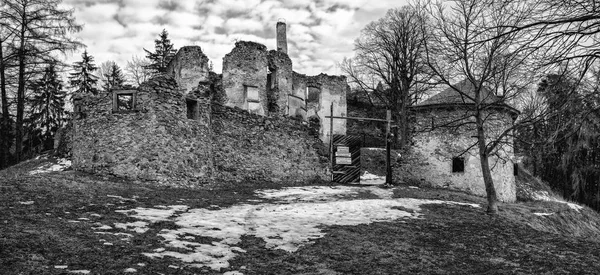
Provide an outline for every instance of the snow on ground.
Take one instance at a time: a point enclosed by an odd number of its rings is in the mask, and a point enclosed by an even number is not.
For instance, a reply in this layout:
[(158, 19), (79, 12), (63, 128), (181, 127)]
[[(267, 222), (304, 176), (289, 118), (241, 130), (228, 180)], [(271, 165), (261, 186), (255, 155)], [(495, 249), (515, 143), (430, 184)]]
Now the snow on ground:
[[(405, 218), (418, 218), (421, 204), (457, 204), (478, 207), (480, 205), (445, 201), (404, 198), (392, 199), (393, 190), (374, 187), (355, 187), (341, 186), (335, 187), (316, 186), (312, 187), (298, 187), (256, 191), (263, 198), (275, 201), (256, 205), (242, 204), (226, 208), (190, 209), (181, 205), (161, 207), (156, 209), (148, 208), (138, 208), (119, 212), (144, 221), (126, 224), (115, 224), (115, 227), (142, 231), (149, 223), (171, 219), (181, 228), (161, 230), (158, 235), (165, 240), (166, 249), (159, 249), (143, 254), (149, 257), (158, 257), (171, 256), (191, 265), (199, 267), (206, 266), (216, 270), (229, 267), (229, 260), (245, 250), (236, 246), (244, 235), (251, 235), (264, 239), (268, 248), (294, 252), (301, 246), (325, 235), (319, 228), (324, 225), (354, 225)], [(356, 195), (366, 191), (376, 194), (380, 199), (356, 199)], [(218, 240), (209, 244), (196, 242), (190, 236), (210, 237)], [(174, 252), (168, 248), (177, 248)], [(185, 254), (182, 250), (190, 251)]]
[(52, 172), (61, 171), (71, 167), (71, 161), (67, 159), (63, 158), (59, 159), (57, 164), (53, 164), (53, 165), (49, 164), (45, 164), (38, 167), (34, 170), (29, 172), (30, 175), (34, 175), (39, 174)]
[(360, 176), (360, 180), (373, 180), (378, 179), (385, 178), (385, 177), (372, 174), (367, 171), (366, 171)]
[(578, 211), (584, 208), (582, 206), (574, 203), (568, 202), (550, 195), (547, 191), (537, 191), (539, 192), (534, 192), (531, 196), (533, 200), (544, 201), (549, 201), (562, 203), (566, 204), (572, 209)]

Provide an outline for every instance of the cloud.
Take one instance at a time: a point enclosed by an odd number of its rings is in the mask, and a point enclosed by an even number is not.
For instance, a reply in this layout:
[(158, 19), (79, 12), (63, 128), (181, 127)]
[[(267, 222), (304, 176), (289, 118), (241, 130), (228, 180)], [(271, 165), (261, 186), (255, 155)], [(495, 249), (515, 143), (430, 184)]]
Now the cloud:
[[(363, 0), (193, 0), (186, 1), (168, 0), (104, 0), (100, 1), (66, 0), (64, 4), (75, 8), (75, 15), (78, 21), (85, 24), (84, 30), (77, 35), (83, 43), (87, 44), (89, 53), (95, 56), (97, 63), (109, 60), (113, 60), (123, 67), (132, 55), (145, 56), (143, 49), (153, 50), (155, 40), (162, 29), (166, 29), (172, 42), (178, 48), (188, 45), (200, 45), (213, 64), (215, 71), (220, 72), (223, 56), (232, 49), (236, 40), (249, 40), (264, 44), (270, 49), (275, 49), (275, 24), (282, 19), (287, 23), (288, 51), (294, 65), (294, 69), (300, 73), (313, 74), (324, 72), (331, 74), (340, 74), (335, 65), (345, 57), (352, 56), (353, 42), (360, 34), (360, 30), (368, 23), (383, 16), (389, 7), (398, 6), (403, 3), (396, 0), (369, 1)], [(73, 61), (80, 59), (80, 53), (74, 53)]]

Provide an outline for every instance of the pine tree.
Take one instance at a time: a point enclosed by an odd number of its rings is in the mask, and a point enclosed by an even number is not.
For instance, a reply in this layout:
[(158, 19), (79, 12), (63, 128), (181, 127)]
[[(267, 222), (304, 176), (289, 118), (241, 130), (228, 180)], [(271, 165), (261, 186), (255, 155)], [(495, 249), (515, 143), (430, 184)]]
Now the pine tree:
[(94, 62), (93, 56), (89, 55), (85, 50), (82, 55), (82, 60), (74, 63), (72, 66), (75, 72), (71, 73), (69, 77), (70, 81), (70, 86), (75, 89), (74, 94), (90, 94), (97, 95), (98, 91), (96, 85), (98, 77), (92, 73), (98, 69)]
[(31, 88), (33, 95), (29, 101), (31, 105), (31, 115), (30, 119), (34, 133), (39, 133), (39, 139), (43, 142), (45, 150), (53, 148), (53, 137), (57, 130), (61, 127), (65, 117), (65, 113), (64, 108), (66, 93), (63, 89), (63, 85), (56, 72), (55, 63), (50, 63), (46, 68), (42, 78), (32, 83)]
[(145, 49), (143, 50), (147, 53), (146, 57), (150, 60), (151, 64), (146, 67), (152, 71), (154, 75), (165, 73), (168, 65), (175, 55), (176, 50), (168, 37), (168, 33), (164, 28), (158, 37), (160, 38), (155, 40), (155, 51), (151, 52)]
[(112, 89), (119, 88), (123, 86), (125, 82), (125, 77), (121, 69), (116, 63), (111, 61), (112, 64), (109, 69), (104, 75), (104, 79), (105, 79), (102, 87), (105, 92), (109, 92)]

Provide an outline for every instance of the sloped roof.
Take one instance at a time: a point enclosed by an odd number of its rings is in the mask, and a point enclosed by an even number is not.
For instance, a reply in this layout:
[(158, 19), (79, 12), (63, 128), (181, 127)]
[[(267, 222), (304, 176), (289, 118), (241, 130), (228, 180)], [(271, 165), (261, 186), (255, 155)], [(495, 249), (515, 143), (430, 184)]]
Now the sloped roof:
[[(449, 87), (435, 95), (416, 105), (419, 106), (437, 105), (444, 104), (472, 104), (475, 102), (468, 97), (475, 98), (475, 88), (473, 84), (466, 79), (458, 83), (453, 85), (456, 88), (461, 92), (457, 91), (451, 87)], [(484, 87), (481, 91), (481, 95), (483, 96), (483, 102), (486, 104), (502, 104), (502, 100), (491, 92), (490, 90)]]

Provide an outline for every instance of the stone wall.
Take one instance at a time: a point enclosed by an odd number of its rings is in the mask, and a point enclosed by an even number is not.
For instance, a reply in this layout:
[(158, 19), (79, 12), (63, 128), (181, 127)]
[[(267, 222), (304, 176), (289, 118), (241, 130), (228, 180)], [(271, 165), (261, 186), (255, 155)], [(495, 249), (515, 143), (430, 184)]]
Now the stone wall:
[(209, 82), (209, 64), (208, 66), (209, 59), (202, 51), (200, 46), (185, 46), (179, 49), (179, 50), (173, 59), (169, 64), (167, 69), (168, 74), (172, 76), (183, 91), (186, 94), (196, 89), (201, 82)]
[[(424, 110), (419, 110), (416, 115), (416, 125), (413, 137), (413, 144), (403, 156), (401, 165), (398, 166), (395, 172), (399, 180), (414, 182), (425, 182), (435, 186), (466, 191), (473, 194), (482, 196), (486, 195), (477, 147), (472, 145), (476, 144), (474, 124), (461, 125), (468, 120), (455, 120), (466, 116), (467, 112), (460, 108), (432, 108)], [(500, 148), (489, 158), (492, 176), (498, 197), (502, 201), (513, 202), (516, 198), (515, 180), (513, 174), (512, 153), (512, 139), (508, 138), (504, 141), (507, 145)], [(500, 111), (492, 113), (489, 117), (487, 132), (491, 138), (511, 125), (512, 119), (508, 113)], [(464, 157), (464, 172), (452, 172), (452, 157)], [(445, 127), (452, 121), (456, 122), (450, 123), (458, 127)]]
[(288, 97), (292, 92), (293, 79), (292, 74), (292, 62), (288, 55), (283, 52), (272, 50), (268, 52), (268, 63), (271, 71), (271, 75), (269, 78), (267, 90), (269, 106), (269, 113), (271, 116), (276, 115), (280, 116), (288, 114)]
[[(317, 118), (320, 124), (319, 137), (324, 143), (328, 144), (329, 140), (330, 120), (325, 117), (331, 114), (330, 108), (333, 102), (333, 116), (346, 116), (347, 110), (346, 96), (349, 90), (345, 76), (330, 76), (326, 74), (320, 74), (316, 76), (308, 76), (294, 72), (293, 76), (294, 90), (293, 94), (297, 95), (302, 94), (304, 99), (307, 100), (305, 97), (307, 88), (319, 89), (318, 102), (307, 104), (306, 114), (305, 115), (306, 119)], [(346, 120), (340, 119), (333, 119), (333, 134), (337, 134), (346, 135)]]
[(222, 84), (227, 97), (225, 106), (236, 107), (247, 110), (249, 108), (247, 100), (246, 86), (252, 86), (257, 88), (259, 94), (260, 106), (256, 112), (258, 115), (266, 115), (268, 110), (268, 100), (266, 86), (268, 63), (267, 51), (265, 46), (259, 43), (244, 41), (237, 41), (232, 51), (223, 57), (223, 73)]
[(136, 93), (136, 103), (133, 110), (113, 112), (113, 95), (92, 96), (81, 100), (81, 112), (73, 121), (72, 138), (73, 169), (104, 175), (111, 175), (134, 180), (153, 181), (163, 184), (188, 187), (198, 186), (206, 182), (257, 180), (266, 181), (305, 181), (327, 178), (327, 162), (320, 158), (316, 151), (323, 146), (320, 140), (310, 134), (304, 122), (284, 117), (267, 117), (251, 114), (244, 110), (213, 104), (206, 98), (196, 98), (197, 117), (187, 119), (189, 102), (179, 89), (174, 79), (167, 77), (159, 77), (142, 84)]
[(244, 110), (228, 108), (213, 104), (213, 132), (215, 176), (219, 178), (230, 179), (239, 181), (248, 180), (262, 180), (276, 182), (282, 181), (291, 182), (304, 182), (315, 179), (327, 180), (327, 161), (319, 158), (316, 150), (322, 146), (321, 140), (309, 135), (307, 126), (299, 120), (281, 117), (267, 117), (251, 114)]
[[(137, 92), (135, 110), (116, 114), (112, 110), (112, 97), (108, 95), (86, 98), (82, 103), (82, 115), (73, 121), (73, 167), (77, 170), (100, 174), (110, 175), (137, 180), (148, 180), (177, 185), (190, 185), (203, 181), (211, 174), (212, 164), (211, 154), (212, 148), (204, 144), (210, 144), (210, 129), (202, 122), (186, 118), (186, 103), (174, 80), (169, 78), (159, 77), (142, 84)], [(187, 179), (182, 181), (177, 179)]]

